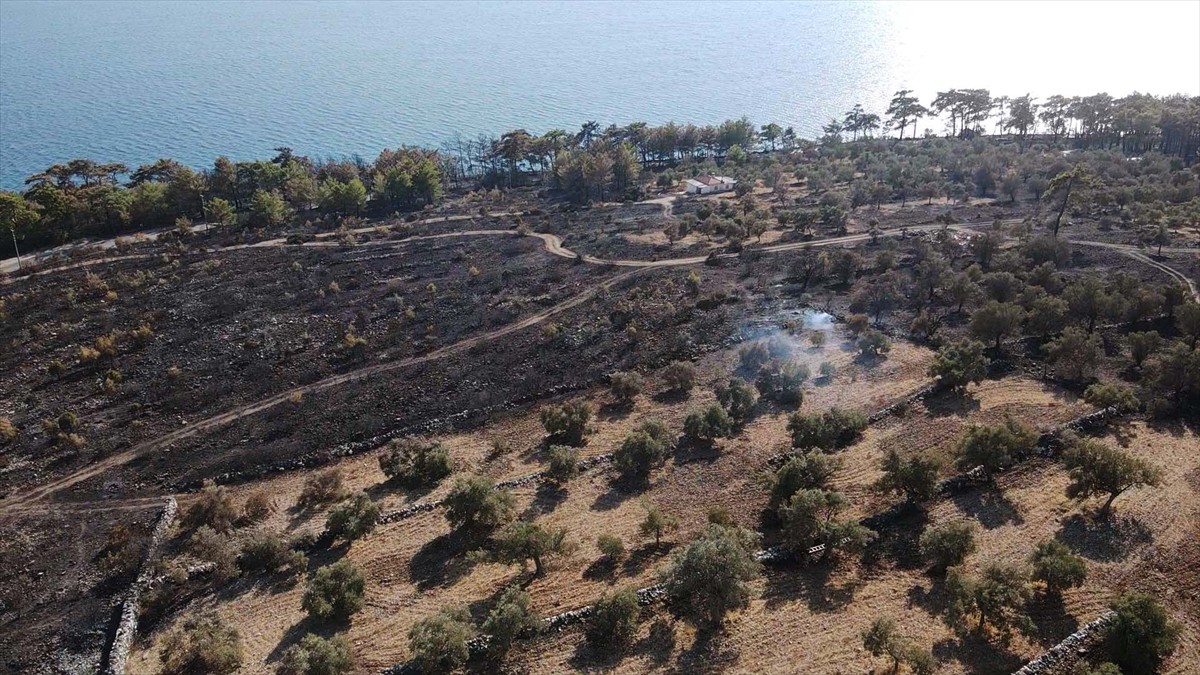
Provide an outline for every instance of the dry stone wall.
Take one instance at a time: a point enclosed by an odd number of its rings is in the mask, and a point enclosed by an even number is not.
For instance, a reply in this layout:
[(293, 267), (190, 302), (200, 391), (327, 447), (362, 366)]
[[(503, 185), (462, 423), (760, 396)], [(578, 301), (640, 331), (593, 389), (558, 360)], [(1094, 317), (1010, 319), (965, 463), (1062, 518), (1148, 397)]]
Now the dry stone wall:
[(1050, 675), (1059, 673), (1061, 669), (1075, 659), (1081, 651), (1088, 649), (1101, 639), (1116, 616), (1115, 612), (1107, 611), (1096, 619), (1086, 624), (1041, 656), (1030, 662), (1014, 673), (1014, 675)]
[(104, 665), (106, 675), (124, 675), (127, 661), (137, 630), (141, 594), (156, 580), (153, 576), (154, 563), (162, 543), (177, 513), (177, 503), (174, 497), (169, 496), (153, 531), (137, 577), (130, 587), (122, 605), (120, 618), (109, 652), (107, 661)]

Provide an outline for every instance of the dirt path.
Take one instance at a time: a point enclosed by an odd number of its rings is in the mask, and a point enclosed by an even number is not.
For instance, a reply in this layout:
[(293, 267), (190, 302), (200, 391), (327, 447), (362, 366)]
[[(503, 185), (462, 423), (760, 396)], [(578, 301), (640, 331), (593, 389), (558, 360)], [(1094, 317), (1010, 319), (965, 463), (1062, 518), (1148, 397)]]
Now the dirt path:
[[(580, 258), (584, 263), (631, 268), (626, 271), (591, 286), (580, 293), (543, 311), (504, 327), (475, 336), (416, 357), (375, 364), (281, 392), (272, 396), (184, 426), (163, 436), (147, 441), (105, 458), (74, 473), (5, 499), (0, 505), (0, 515), (29, 511), (34, 503), (156, 450), (283, 403), (294, 396), (319, 391), (394, 370), (432, 361), (463, 352), (483, 343), (497, 339), (543, 322), (555, 315), (580, 305), (599, 293), (645, 269), (696, 265), (704, 262), (708, 256), (652, 260), (606, 259), (578, 254), (564, 246), (561, 238), (552, 234), (531, 232), (526, 235), (540, 239), (549, 254), (572, 259)], [(811, 247), (823, 247), (859, 243), (871, 239), (871, 234), (861, 233), (826, 239), (794, 242), (761, 247), (757, 250), (764, 253), (786, 252)], [(1097, 242), (1074, 241), (1079, 244), (1100, 246), (1122, 251), (1132, 258), (1151, 265), (1186, 283), (1199, 301), (1196, 284), (1180, 272), (1143, 254), (1135, 247)], [(517, 236), (517, 231), (489, 229), (417, 236), (385, 243), (395, 245), (416, 241), (469, 236)], [(228, 248), (288, 246), (283, 238)], [(906, 232), (925, 232), (941, 229), (942, 225), (931, 224), (906, 228)], [(469, 219), (471, 216), (448, 216), (424, 222), (446, 222)], [(673, 198), (663, 198), (664, 209), (669, 209)], [(901, 230), (884, 231), (883, 236), (895, 236)], [(970, 226), (960, 225), (954, 230), (970, 232)], [(374, 226), (353, 230), (359, 232), (375, 231)], [(736, 257), (731, 253), (720, 253), (718, 257)], [(80, 264), (57, 269), (77, 268)]]

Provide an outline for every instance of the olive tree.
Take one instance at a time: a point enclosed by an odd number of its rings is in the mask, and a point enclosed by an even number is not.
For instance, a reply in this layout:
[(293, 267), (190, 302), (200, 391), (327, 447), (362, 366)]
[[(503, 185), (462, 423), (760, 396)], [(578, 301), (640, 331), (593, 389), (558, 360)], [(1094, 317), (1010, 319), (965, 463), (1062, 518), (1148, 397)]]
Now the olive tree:
[(710, 524), (698, 539), (674, 554), (659, 578), (665, 587), (668, 604), (674, 613), (700, 626), (718, 626), (729, 612), (747, 606), (752, 592), (750, 583), (761, 574), (761, 565), (753, 556), (758, 539), (756, 534), (739, 528)]
[(640, 612), (636, 592), (630, 586), (610, 591), (606, 591), (593, 606), (586, 630), (586, 638), (593, 648), (618, 653), (624, 650), (632, 643), (637, 631), (637, 620)]
[(302, 608), (306, 610), (311, 618), (319, 621), (338, 620), (345, 620), (362, 608), (364, 602), (365, 582), (363, 575), (354, 564), (349, 561), (343, 560), (320, 568), (310, 581), (302, 597)]
[(489, 651), (501, 654), (507, 652), (514, 640), (524, 634), (531, 634), (538, 629), (540, 622), (539, 617), (531, 608), (531, 596), (518, 586), (510, 586), (502, 595), (490, 612), (481, 627), (482, 632), (490, 636)]
[(1108, 629), (1107, 640), (1109, 653), (1125, 675), (1148, 675), (1157, 671), (1164, 657), (1174, 650), (1181, 632), (1181, 626), (1170, 619), (1162, 605), (1149, 595), (1131, 593), (1119, 597), (1111, 607), (1116, 613), (1115, 619)]
[(943, 573), (950, 567), (958, 565), (969, 555), (976, 550), (975, 534), (976, 528), (969, 521), (954, 521), (942, 525), (925, 529), (919, 539), (919, 548), (922, 556), (931, 563), (935, 572)]
[(986, 377), (989, 361), (984, 354), (984, 344), (974, 340), (962, 340), (945, 344), (937, 352), (928, 372), (929, 376), (938, 378), (940, 384), (955, 392), (962, 392), (971, 383), (979, 383)]
[(463, 607), (448, 607), (442, 609), (436, 614), (419, 620), (411, 626), (408, 632), (408, 641), (413, 663), (423, 673), (435, 674), (452, 672), (465, 665), (470, 655), (468, 643), (476, 634), (468, 610)]
[(542, 423), (549, 436), (551, 441), (574, 446), (582, 445), (589, 430), (589, 424), (592, 413), (592, 407), (585, 402), (576, 401), (547, 407), (542, 409), (540, 415)]
[(541, 577), (544, 571), (544, 561), (547, 557), (563, 555), (571, 550), (571, 546), (566, 537), (565, 528), (543, 527), (534, 523), (520, 521), (511, 523), (498, 532), (494, 539), (495, 557), (498, 561), (523, 565), (529, 560), (533, 561), (535, 568), (534, 577)]
[(974, 617), (978, 620), (978, 626), (981, 632), (988, 626), (994, 627), (1006, 640), (1015, 628), (1026, 634), (1033, 632), (1033, 623), (1026, 612), (1026, 606), (1031, 594), (1029, 588), (1026, 572), (1019, 567), (994, 564), (984, 566), (979, 576), (970, 576), (955, 566), (949, 569), (946, 580), (946, 589), (949, 600), (948, 610), (951, 620), (958, 622)]
[(1066, 589), (1081, 586), (1086, 579), (1087, 571), (1084, 559), (1073, 554), (1067, 546), (1055, 539), (1038, 543), (1030, 557), (1033, 573), (1033, 580), (1042, 582), (1049, 593), (1059, 595)]
[(923, 503), (933, 498), (937, 492), (940, 464), (934, 459), (917, 455), (904, 458), (895, 448), (891, 448), (881, 462), (882, 476), (874, 483), (874, 488), (880, 492), (903, 494), (906, 500), (914, 504)]
[(358, 492), (349, 501), (338, 506), (331, 510), (327, 519), (325, 529), (327, 533), (335, 539), (343, 539), (347, 541), (353, 541), (371, 532), (376, 526), (380, 513), (379, 505), (363, 492)]
[(443, 501), (446, 508), (446, 517), (451, 526), (458, 528), (472, 528), (476, 527), (490, 529), (511, 521), (515, 513), (516, 498), (507, 490), (497, 489), (492, 480), (484, 476), (472, 475), (457, 479)]
[(1063, 453), (1063, 461), (1069, 472), (1071, 481), (1067, 488), (1067, 495), (1072, 498), (1086, 498), (1098, 495), (1108, 495), (1100, 513), (1107, 515), (1114, 500), (1121, 494), (1130, 489), (1143, 486), (1156, 486), (1160, 484), (1162, 474), (1161, 470), (1142, 459), (1122, 450), (1093, 439), (1079, 439)]

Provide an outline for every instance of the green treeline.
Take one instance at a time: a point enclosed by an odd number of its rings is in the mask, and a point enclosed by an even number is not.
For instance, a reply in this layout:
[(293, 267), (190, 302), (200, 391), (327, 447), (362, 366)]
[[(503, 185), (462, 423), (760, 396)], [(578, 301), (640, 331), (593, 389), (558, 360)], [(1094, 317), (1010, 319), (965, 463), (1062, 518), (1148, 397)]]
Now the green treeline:
[[(991, 134), (1019, 144), (1120, 151), (1132, 155), (1158, 153), (1192, 164), (1200, 146), (1200, 97), (1135, 94), (1117, 99), (1105, 94), (1083, 97), (1052, 96), (1040, 102), (1029, 96), (993, 96), (986, 89), (954, 89), (937, 93), (926, 107), (909, 89), (897, 92), (886, 110), (876, 114), (858, 106), (823, 127), (824, 136), (815, 140), (800, 139), (793, 129), (773, 122), (758, 127), (745, 118), (704, 126), (670, 123), (655, 127), (642, 122), (604, 128), (594, 121), (585, 122), (575, 134), (557, 128), (537, 137), (520, 128), (494, 137), (450, 141), (437, 150), (410, 148), (384, 151), (370, 164), (360, 159), (316, 162), (281, 147), (270, 161), (235, 162), (220, 156), (209, 170), (196, 171), (168, 158), (135, 168), (77, 158), (29, 177), (24, 192), (0, 192), (0, 229), (11, 230), (26, 249), (39, 248), (86, 236), (111, 236), (140, 229), (167, 226), (181, 219), (227, 225), (275, 226), (312, 211), (337, 215), (383, 214), (436, 204), (447, 186), (515, 187), (539, 178), (573, 201), (638, 199), (644, 196), (645, 171), (655, 170), (658, 184), (667, 188), (681, 177), (728, 165), (741, 166), (752, 153), (785, 152), (803, 162), (832, 155), (841, 144), (884, 138), (891, 132), (896, 139), (916, 138), (921, 120), (943, 120), (945, 136), (970, 140)], [(919, 185), (903, 184), (861, 198), (874, 203), (899, 193), (927, 198), (937, 188), (924, 180)], [(0, 237), (0, 254), (11, 254), (11, 237)], [(991, 179), (981, 175), (981, 188), (991, 192)], [(928, 126), (922, 136), (936, 135)]]

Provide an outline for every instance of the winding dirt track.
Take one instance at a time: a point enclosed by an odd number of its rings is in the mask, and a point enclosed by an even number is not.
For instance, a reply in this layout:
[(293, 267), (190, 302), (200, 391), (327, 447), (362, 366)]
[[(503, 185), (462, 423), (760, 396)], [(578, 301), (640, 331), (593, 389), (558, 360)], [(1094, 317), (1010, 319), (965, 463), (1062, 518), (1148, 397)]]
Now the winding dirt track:
[[(446, 346), (419, 356), (365, 366), (359, 369), (286, 390), (264, 399), (185, 425), (174, 431), (102, 459), (76, 472), (18, 494), (11, 495), (0, 504), (0, 516), (55, 508), (38, 506), (37, 502), (161, 448), (281, 404), (296, 395), (319, 391), (387, 372), (444, 358), (541, 323), (558, 314), (580, 305), (599, 293), (647, 269), (687, 266), (703, 263), (709, 256), (651, 260), (605, 259), (589, 255), (579, 255), (564, 246), (561, 238), (552, 234), (531, 232), (525, 235), (541, 239), (547, 253), (588, 263), (629, 269), (591, 286), (580, 293), (545, 310), (509, 325)], [(826, 239), (764, 246), (756, 250), (763, 253), (780, 253), (812, 247), (823, 247), (860, 243), (871, 239), (870, 234), (856, 234)], [(1121, 251), (1132, 258), (1151, 265), (1186, 283), (1199, 301), (1200, 297), (1194, 282), (1178, 271), (1141, 253), (1136, 247), (1098, 242), (1074, 241), (1079, 244), (1099, 246)], [(394, 241), (374, 242), (370, 245), (399, 245), (417, 241), (474, 236), (519, 236), (515, 230), (483, 229), (417, 236)], [(41, 275), (117, 260), (152, 257), (148, 255), (131, 255), (88, 261), (42, 271)], [(217, 250), (289, 246), (283, 238)], [(923, 232), (941, 229), (942, 225), (922, 225), (907, 228), (907, 232)], [(446, 216), (422, 222), (447, 222), (470, 219), (470, 216)], [(338, 245), (332, 242), (317, 241), (300, 246), (319, 246)], [(141, 509), (141, 498), (120, 502)], [(353, 231), (361, 233), (375, 231), (376, 227), (364, 227)], [(884, 231), (883, 236), (895, 236), (900, 230)], [(1200, 253), (1200, 249), (1179, 249), (1179, 252)], [(953, 226), (958, 231), (971, 231), (969, 226)], [(127, 508), (114, 501), (112, 508)], [(733, 257), (737, 254), (723, 253), (719, 257)], [(663, 203), (664, 211), (669, 211), (670, 203)], [(510, 213), (489, 214), (499, 217)]]

